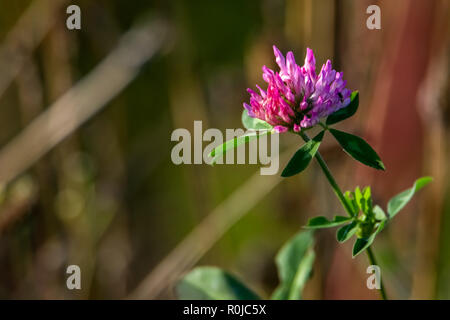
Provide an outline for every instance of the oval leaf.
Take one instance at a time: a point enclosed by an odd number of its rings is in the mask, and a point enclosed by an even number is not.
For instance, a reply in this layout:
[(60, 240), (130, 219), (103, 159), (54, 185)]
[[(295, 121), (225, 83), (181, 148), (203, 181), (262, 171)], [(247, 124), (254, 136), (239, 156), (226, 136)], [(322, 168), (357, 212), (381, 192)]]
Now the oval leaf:
[(212, 267), (199, 267), (194, 269), (183, 278), (176, 286), (176, 291), (179, 299), (186, 300), (259, 300), (259, 297), (233, 276), (218, 268)]
[(370, 146), (370, 145), (361, 138), (357, 136), (334, 129), (329, 129), (341, 146), (347, 153), (355, 159), (368, 166), (381, 170), (385, 170), (385, 167), (380, 158), (377, 154)]
[(324, 131), (322, 131), (312, 139), (302, 146), (294, 155), (290, 160), (280, 176), (285, 177), (289, 177), (299, 173), (305, 169), (315, 155), (319, 147), (324, 135)]
[(387, 208), (388, 214), (389, 214), (389, 218), (393, 218), (412, 198), (416, 192), (417, 192), (433, 180), (431, 177), (422, 177), (417, 179), (412, 187), (398, 194), (389, 200)]
[(326, 125), (331, 125), (346, 119), (354, 115), (356, 112), (358, 108), (359, 102), (359, 93), (358, 91), (354, 91), (351, 95), (351, 100), (349, 104), (349, 105), (335, 112), (329, 116), (326, 120)]
[(284, 245), (277, 255), (276, 260), (280, 280), (280, 284), (272, 296), (272, 299), (281, 300), (297, 300), (301, 299), (301, 295), (304, 287), (310, 275), (314, 263), (315, 255), (313, 248), (314, 244), (313, 233), (309, 231), (299, 233)]
[(255, 118), (253, 118), (248, 115), (248, 111), (244, 108), (241, 119), (243, 126), (247, 129), (260, 130), (264, 130), (264, 129), (268, 130), (272, 130), (273, 128), (270, 124), (262, 120)]
[(338, 226), (344, 224), (350, 220), (352, 219), (352, 217), (336, 216), (335, 216), (333, 220), (329, 220), (325, 217), (323, 216), (320, 216), (309, 219), (308, 223), (305, 228), (317, 229), (322, 228), (328, 228)]
[(257, 131), (252, 131), (243, 135), (227, 141), (223, 144), (213, 149), (208, 156), (212, 158), (210, 164), (213, 165), (218, 162), (216, 161), (225, 155), (228, 150), (233, 149), (258, 137), (272, 132), (268, 130), (259, 130)]
[(337, 240), (342, 243), (346, 241), (350, 238), (356, 233), (357, 229), (357, 223), (358, 222), (354, 221), (353, 222), (342, 227), (337, 231)]

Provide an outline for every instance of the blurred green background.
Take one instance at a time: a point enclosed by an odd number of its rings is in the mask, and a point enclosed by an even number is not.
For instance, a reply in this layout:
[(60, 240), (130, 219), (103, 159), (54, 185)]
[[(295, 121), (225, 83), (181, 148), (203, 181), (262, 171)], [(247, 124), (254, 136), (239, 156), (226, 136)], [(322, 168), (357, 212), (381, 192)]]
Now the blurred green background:
[[(231, 271), (264, 297), (279, 283), (273, 259), (278, 249), (304, 225), (310, 216), (342, 214), (339, 204), (315, 163), (299, 176), (284, 180), (277, 176), (259, 176), (259, 165), (174, 165), (171, 160), (171, 132), (178, 127), (193, 131), (193, 120), (203, 120), (203, 128), (239, 128), (243, 102), (248, 100), (247, 88), (262, 83), (261, 66), (275, 67), (272, 44), (284, 51), (292, 50), (301, 65), (307, 46), (315, 51), (318, 68), (329, 58), (336, 70), (342, 71), (350, 89), (360, 91), (360, 108), (355, 117), (339, 125), (344, 130), (363, 136), (377, 150), (386, 166), (386, 172), (376, 172), (351, 160), (328, 136), (320, 149), (343, 190), (371, 184), (375, 200), (384, 207), (389, 198), (411, 185), (417, 176), (430, 175), (435, 179), (374, 243), (386, 288), (392, 298), (450, 299), (450, 210), (448, 177), (450, 120), (449, 103), (449, 1), (441, 0), (368, 1), (364, 0), (220, 0), (162, 1), (132, 0), (66, 1), (62, 0), (0, 1), (0, 234), (0, 299), (68, 299), (175, 298), (173, 288), (177, 280), (194, 265), (215, 265)], [(147, 23), (155, 39), (157, 52), (143, 61), (136, 78), (114, 92), (107, 104), (99, 104), (96, 113), (77, 123), (77, 105), (85, 97), (74, 94), (68, 107), (76, 128), (64, 135), (50, 119), (55, 102), (114, 52), (123, 35)], [(376, 299), (378, 294), (366, 288), (367, 257), (351, 258), (351, 244), (337, 245), (334, 230), (317, 231), (317, 258), (313, 276), (303, 296), (308, 299)], [(281, 135), (280, 171), (301, 142), (296, 136)], [(82, 15), (82, 30), (66, 30), (67, 5), (79, 4)], [(77, 264), (82, 270), (82, 290), (66, 289), (66, 267)], [(381, 7), (381, 30), (368, 30), (366, 8), (373, 3)], [(91, 88), (100, 93), (121, 77), (99, 79)], [(153, 30), (151, 22), (157, 18), (164, 21), (164, 32)], [(132, 64), (137, 54), (131, 51), (126, 54)]]

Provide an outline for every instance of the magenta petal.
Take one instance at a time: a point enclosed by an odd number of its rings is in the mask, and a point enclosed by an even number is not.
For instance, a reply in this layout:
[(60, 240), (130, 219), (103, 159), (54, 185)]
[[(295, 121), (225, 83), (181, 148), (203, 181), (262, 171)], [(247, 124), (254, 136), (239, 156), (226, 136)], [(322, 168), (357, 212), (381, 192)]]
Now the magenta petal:
[(302, 110), (302, 111), (306, 109), (307, 109), (308, 105), (309, 104), (305, 101), (304, 101), (300, 103), (300, 110)]
[[(312, 50), (307, 47), (304, 65), (300, 67), (295, 61), (294, 54), (290, 51), (284, 56), (277, 47), (273, 46), (275, 59), (280, 71), (274, 71), (263, 65), (263, 78), (267, 85), (266, 91), (258, 86), (259, 93), (249, 88), (250, 100), (249, 104), (245, 103), (244, 107), (250, 116), (264, 120), (273, 126), (276, 132), (284, 132), (291, 130), (298, 132), (303, 128), (313, 127), (323, 118), (342, 108), (347, 106), (350, 101), (351, 91), (346, 88), (346, 82), (343, 78), (343, 73), (333, 69), (331, 61), (327, 60), (317, 76), (316, 71), (316, 60)], [(299, 124), (298, 121), (300, 115), (301, 119)]]
[(286, 66), (289, 73), (291, 77), (294, 77), (297, 71), (297, 65), (295, 61), (294, 55), (293, 55), (292, 51), (289, 51), (287, 54), (286, 59), (287, 57), (287, 62)]
[(285, 59), (283, 55), (278, 48), (274, 45), (273, 44), (273, 48), (274, 54), (276, 58), (276, 62), (279, 67), (281, 71), (285, 72), (286, 70), (286, 64)]
[(257, 85), (255, 86), (259, 89), (260, 93), (260, 94), (263, 99), (266, 98), (266, 92), (262, 89), (261, 89), (259, 85)]
[(256, 117), (254, 113), (253, 112), (252, 107), (246, 103), (243, 104), (244, 107), (247, 111), (249, 116), (253, 118), (255, 118)]
[(283, 133), (289, 130), (288, 129), (288, 128), (284, 126), (279, 125), (274, 127), (274, 131), (278, 133)]
[(309, 48), (307, 48), (307, 53), (306, 55), (304, 67), (309, 71), (312, 71), (314, 74), (315, 72), (315, 68), (316, 62), (315, 57), (312, 50)]

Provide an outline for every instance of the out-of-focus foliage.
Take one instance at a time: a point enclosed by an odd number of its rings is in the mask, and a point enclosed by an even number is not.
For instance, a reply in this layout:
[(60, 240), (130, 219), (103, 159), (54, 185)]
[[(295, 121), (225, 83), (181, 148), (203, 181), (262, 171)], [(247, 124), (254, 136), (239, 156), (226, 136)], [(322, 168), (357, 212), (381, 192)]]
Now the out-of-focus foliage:
[(200, 267), (193, 270), (182, 279), (177, 285), (177, 295), (180, 299), (193, 300), (256, 300), (260, 298), (238, 280), (224, 271), (214, 267)]

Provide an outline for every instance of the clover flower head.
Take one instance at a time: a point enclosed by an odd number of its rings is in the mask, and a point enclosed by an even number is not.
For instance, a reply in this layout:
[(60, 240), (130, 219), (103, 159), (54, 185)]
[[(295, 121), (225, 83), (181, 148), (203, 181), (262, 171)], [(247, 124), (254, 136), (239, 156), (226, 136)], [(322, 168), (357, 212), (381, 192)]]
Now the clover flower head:
[(273, 46), (276, 62), (280, 69), (278, 73), (263, 65), (263, 79), (268, 85), (266, 92), (257, 85), (258, 93), (251, 89), (247, 89), (250, 95), (250, 104), (244, 103), (244, 107), (250, 117), (261, 119), (273, 126), (276, 132), (284, 132), (291, 130), (298, 132), (303, 128), (308, 128), (317, 124), (321, 118), (326, 117), (340, 109), (346, 107), (350, 102), (351, 91), (345, 87), (347, 82), (343, 78), (343, 73), (333, 70), (330, 59), (325, 63), (317, 76), (315, 68), (316, 61), (312, 50), (308, 48), (304, 64), (301, 68), (297, 63), (291, 51), (284, 57), (277, 47)]

